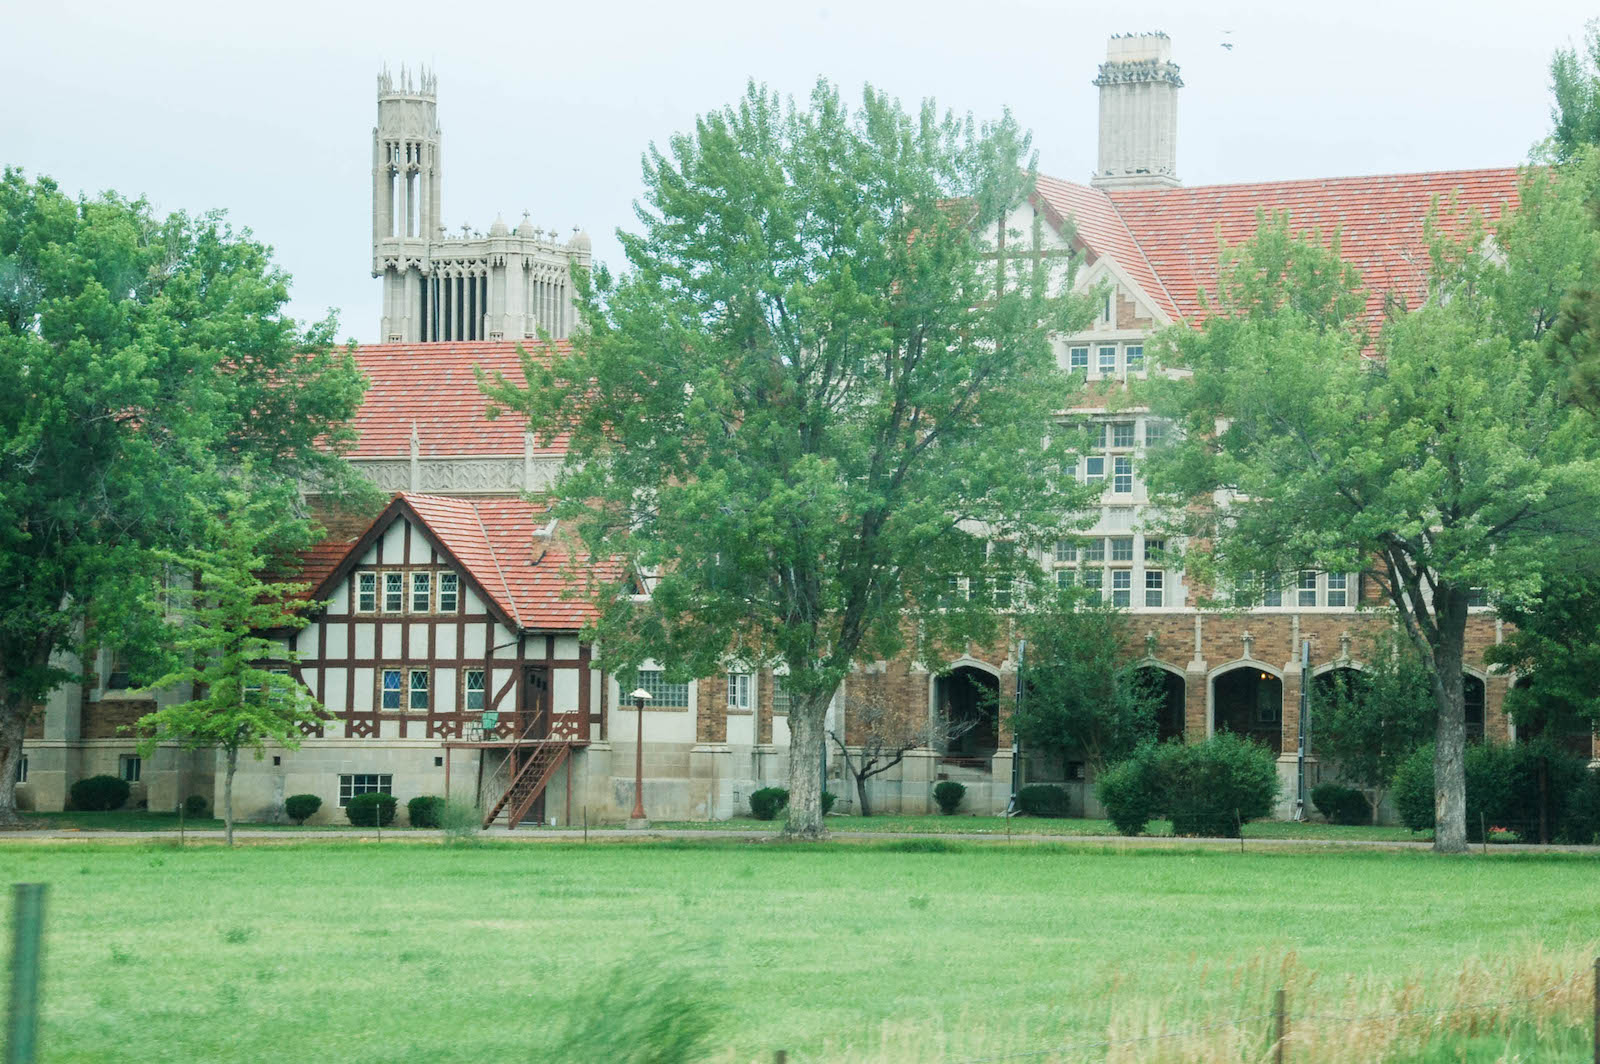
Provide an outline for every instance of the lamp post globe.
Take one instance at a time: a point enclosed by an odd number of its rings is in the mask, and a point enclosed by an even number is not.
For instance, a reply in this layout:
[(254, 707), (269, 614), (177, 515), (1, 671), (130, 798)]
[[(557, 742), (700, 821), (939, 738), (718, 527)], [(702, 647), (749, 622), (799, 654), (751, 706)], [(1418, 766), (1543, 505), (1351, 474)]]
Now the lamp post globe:
[(652, 700), (652, 695), (641, 687), (633, 691), (629, 697), (633, 701), (636, 712), (635, 781), (635, 802), (627, 824), (628, 829), (647, 829), (650, 825), (644, 810), (642, 798), (642, 729), (643, 715), (646, 704)]

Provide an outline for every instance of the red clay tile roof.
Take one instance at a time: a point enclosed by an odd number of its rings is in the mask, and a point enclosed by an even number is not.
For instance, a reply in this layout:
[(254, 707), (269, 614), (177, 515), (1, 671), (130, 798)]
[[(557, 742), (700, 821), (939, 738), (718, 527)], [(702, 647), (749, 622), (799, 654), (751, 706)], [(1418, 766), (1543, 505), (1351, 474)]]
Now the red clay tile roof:
[[(574, 559), (569, 547), (559, 534), (548, 538), (537, 533), (549, 525), (545, 503), (509, 498), (469, 499), (404, 492), (397, 495), (385, 515), (396, 509), (412, 517), (463, 567), (464, 575), (487, 595), (496, 611), (522, 630), (577, 630), (597, 615), (593, 605), (583, 596), (588, 576), (606, 584), (621, 577), (621, 565)], [(355, 551), (364, 549), (361, 541), (381, 518), (361, 530), (362, 535), (353, 540), (332, 536), (305, 554), (306, 568), (300, 579), (320, 584), (335, 576)]]
[[(507, 412), (492, 422), (485, 417), (487, 403), (478, 386), (473, 367), (503, 371), (509, 380), (519, 383), (523, 380), (517, 342), (479, 342), (365, 345), (356, 349), (356, 362), (371, 382), (354, 424), (358, 437), (350, 458), (409, 457), (413, 424), (417, 430), (421, 456), (523, 455), (525, 419)], [(558, 456), (566, 454), (566, 438), (560, 437), (535, 447), (535, 456)], [(529, 340), (524, 346), (536, 352), (539, 344)], [(567, 341), (557, 341), (557, 349), (566, 349)]]
[(1036, 199), (1044, 208), (1047, 216), (1053, 215), (1059, 225), (1061, 220), (1070, 219), (1080, 240), (1088, 247), (1093, 257), (1109, 255), (1168, 317), (1175, 321), (1181, 316), (1176, 304), (1110, 199), (1099, 189), (1038, 175), (1036, 186)]
[[(1112, 190), (1104, 194), (1183, 319), (1195, 325), (1202, 317), (1197, 292), (1215, 290), (1219, 237), (1231, 245), (1247, 240), (1256, 230), (1258, 208), (1270, 214), (1286, 209), (1296, 232), (1320, 230), (1325, 241), (1339, 230), (1342, 257), (1357, 269), (1369, 291), (1368, 324), (1374, 333), (1381, 324), (1386, 296), (1398, 296), (1407, 305), (1416, 305), (1425, 293), (1428, 254), (1422, 227), (1434, 199), (1458, 195), (1461, 209), (1477, 208), (1490, 226), (1517, 200), (1518, 168), (1321, 179), (1163, 189)], [(1120, 236), (1111, 230), (1104, 249), (1121, 261)], [(1087, 240), (1094, 230), (1078, 223)]]

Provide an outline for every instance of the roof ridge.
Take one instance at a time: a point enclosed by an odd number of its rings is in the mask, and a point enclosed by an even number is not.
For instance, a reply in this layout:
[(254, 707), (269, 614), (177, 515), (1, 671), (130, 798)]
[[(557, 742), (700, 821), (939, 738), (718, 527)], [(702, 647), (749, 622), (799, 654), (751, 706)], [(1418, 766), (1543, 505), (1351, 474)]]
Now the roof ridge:
[(1176, 300), (1146, 251), (1141, 240), (1128, 223), (1114, 199), (1102, 189), (1094, 189), (1107, 200), (1116, 217), (1146, 265), (1178, 322), (1182, 321), (1184, 317)]
[[(1528, 167), (1528, 163), (1493, 167), (1479, 167), (1456, 169), (1386, 172), (1370, 174), (1348, 174), (1324, 176), (1232, 181), (1158, 188), (1123, 189), (1115, 190), (1117, 196), (1136, 196), (1148, 194), (1162, 194), (1270, 186), (1311, 185), (1341, 182), (1374, 181), (1389, 179), (1500, 174), (1520, 171)], [(1114, 202), (1116, 197), (1098, 188)]]
[(498, 558), (498, 554), (494, 544), (490, 538), (480, 512), (475, 502), (468, 500), (462, 500), (471, 510), (480, 530), (491, 560), (500, 579), (506, 602), (520, 629), (523, 625), (517, 601), (513, 596)]

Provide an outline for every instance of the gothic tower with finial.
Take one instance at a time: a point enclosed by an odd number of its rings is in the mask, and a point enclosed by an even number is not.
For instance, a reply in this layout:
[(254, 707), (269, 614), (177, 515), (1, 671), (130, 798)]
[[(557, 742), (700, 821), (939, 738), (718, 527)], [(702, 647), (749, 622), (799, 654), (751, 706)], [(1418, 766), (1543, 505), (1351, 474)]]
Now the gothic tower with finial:
[(1171, 42), (1165, 33), (1117, 35), (1108, 41), (1107, 58), (1094, 82), (1100, 92), (1098, 165), (1090, 184), (1104, 188), (1175, 187), (1181, 184), (1176, 172), (1177, 94), (1182, 85), (1178, 66), (1171, 61)]
[(373, 132), (373, 275), (384, 283), (380, 342), (473, 341), (567, 336), (575, 322), (570, 267), (589, 268), (591, 257), (590, 238), (580, 230), (568, 241), (531, 225), (526, 216), (513, 233), (499, 217), (485, 235), (464, 224), (458, 237), (449, 234), (441, 210), (442, 162), (436, 76), (424, 66), (414, 79), (404, 66), (396, 79), (386, 68), (378, 77), (378, 120)]

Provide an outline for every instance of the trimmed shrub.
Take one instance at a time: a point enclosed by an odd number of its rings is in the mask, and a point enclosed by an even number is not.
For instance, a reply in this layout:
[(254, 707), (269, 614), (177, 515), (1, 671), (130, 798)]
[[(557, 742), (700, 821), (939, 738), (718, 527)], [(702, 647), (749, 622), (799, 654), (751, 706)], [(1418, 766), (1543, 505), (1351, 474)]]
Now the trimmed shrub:
[(412, 798), (407, 802), (408, 818), (411, 826), (415, 828), (440, 828), (444, 799), (439, 796), (424, 795)]
[(1313, 788), (1311, 796), (1313, 805), (1330, 823), (1349, 825), (1369, 823), (1371, 819), (1371, 807), (1364, 794), (1358, 789), (1331, 782), (1324, 782)]
[(933, 789), (933, 796), (943, 815), (953, 815), (956, 811), (965, 795), (966, 789), (964, 785), (956, 781), (946, 780), (937, 783)]
[(379, 793), (367, 793), (353, 796), (346, 805), (346, 815), (352, 825), (362, 827), (389, 826), (394, 820), (397, 808), (397, 801), (392, 795)]
[(788, 804), (788, 792), (786, 788), (778, 787), (767, 787), (752, 792), (749, 797), (750, 808), (753, 816), (761, 820), (773, 820)]
[(197, 794), (192, 794), (185, 799), (183, 805), (186, 818), (191, 819), (203, 819), (208, 817), (210, 806), (205, 796)]
[(822, 810), (825, 815), (829, 813), (837, 800), (837, 796), (831, 792), (824, 790), (821, 797)]
[[(1584, 760), (1541, 742), (1509, 744), (1483, 743), (1468, 745), (1464, 760), (1466, 783), (1466, 829), (1469, 840), (1481, 843), (1484, 828), (1504, 827), (1516, 832), (1525, 841), (1538, 841), (1542, 789), (1546, 804), (1546, 826), (1552, 840), (1592, 838), (1597, 830), (1590, 801), (1600, 813), (1600, 794), (1591, 799), (1588, 791), (1596, 786)], [(1397, 771), (1390, 792), (1404, 825), (1415, 832), (1435, 828), (1433, 744), (1418, 749)]]
[(83, 811), (109, 811), (119, 809), (127, 802), (131, 789), (129, 783), (116, 776), (100, 775), (76, 781), (70, 789), (72, 809)]
[(1068, 793), (1063, 787), (1045, 784), (1034, 784), (1022, 787), (1017, 794), (1017, 807), (1023, 815), (1045, 817), (1064, 817), (1070, 814), (1070, 801)]
[(323, 800), (315, 794), (296, 794), (288, 797), (285, 801), (284, 807), (286, 815), (298, 824), (302, 824), (319, 810)]
[(1392, 781), (1389, 796), (1403, 825), (1413, 832), (1433, 829), (1435, 822), (1435, 802), (1433, 761), (1434, 749), (1433, 744), (1426, 744), (1412, 753), (1398, 768)]
[(1142, 834), (1149, 821), (1157, 816), (1161, 808), (1160, 791), (1155, 764), (1156, 746), (1147, 743), (1139, 747), (1132, 757), (1101, 772), (1096, 779), (1095, 794), (1119, 833), (1132, 836)]
[(1267, 747), (1240, 736), (1223, 731), (1198, 744), (1167, 743), (1157, 748), (1163, 804), (1177, 836), (1238, 837), (1242, 822), (1270, 815), (1280, 787), (1275, 757)]
[(1275, 757), (1266, 747), (1226, 731), (1194, 746), (1177, 742), (1142, 744), (1129, 759), (1101, 774), (1095, 793), (1121, 834), (1140, 834), (1151, 819), (1163, 814), (1172, 821), (1175, 835), (1237, 837), (1242, 822), (1270, 815), (1279, 790)]

